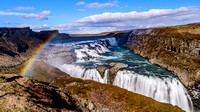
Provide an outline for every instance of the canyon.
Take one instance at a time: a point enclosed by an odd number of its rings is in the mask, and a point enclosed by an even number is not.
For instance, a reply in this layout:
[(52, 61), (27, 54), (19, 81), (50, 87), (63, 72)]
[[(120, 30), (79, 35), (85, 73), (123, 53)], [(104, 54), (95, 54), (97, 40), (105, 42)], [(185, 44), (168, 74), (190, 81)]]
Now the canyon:
[[(36, 62), (27, 75), (28, 79), (24, 79), (20, 76), (17, 76), (16, 80), (20, 79), (27, 80), (40, 81), (35, 83), (40, 83), (45, 84), (42, 88), (54, 89), (61, 94), (66, 94), (71, 100), (79, 102), (72, 105), (76, 112), (76, 109), (91, 111), (92, 110), (97, 111), (100, 107), (104, 109), (121, 109), (119, 107), (128, 107), (130, 112), (131, 109), (136, 110), (140, 107), (142, 111), (145, 108), (156, 111), (155, 110), (156, 105), (162, 105), (168, 110), (168, 105), (163, 104), (168, 103), (175, 105), (186, 111), (193, 111), (193, 106), (195, 111), (200, 109), (200, 56), (200, 24), (197, 23), (185, 25), (168, 27), (162, 27), (143, 29), (137, 29), (124, 31), (108, 32), (92, 35), (81, 35), (59, 33), (57, 30), (53, 31), (45, 31), (35, 32), (28, 28), (0, 28), (0, 35), (1, 39), (0, 48), (1, 48), (0, 55), (0, 72), (4, 74), (18, 74), (22, 68), (26, 65), (30, 58), (36, 54), (35, 50), (49, 39), (52, 35), (57, 34), (45, 47), (41, 52)], [(135, 102), (146, 102), (143, 99), (149, 100), (153, 98), (152, 102), (156, 104), (150, 109), (149, 103), (137, 107), (138, 105), (131, 107), (128, 102), (121, 104), (121, 100), (114, 100), (115, 98), (120, 99), (117, 95), (124, 93), (123, 98), (136, 95), (135, 93), (141, 94), (139, 99), (131, 99)], [(103, 91), (106, 93), (116, 91), (109, 97), (115, 97), (112, 100), (113, 105), (103, 104), (102, 101), (93, 95)], [(7, 76), (3, 75), (2, 74), (1, 79), (4, 84), (7, 80)], [(69, 96), (68, 93), (56, 89), (58, 88), (65, 89), (73, 95)], [(58, 110), (58, 108), (46, 107), (49, 109)], [(167, 111), (160, 108), (157, 111)], [(112, 107), (116, 103), (118, 107)], [(171, 112), (173, 106), (169, 106)], [(50, 88), (47, 86), (52, 86), (56, 88)], [(15, 83), (13, 79), (10, 83)], [(177, 98), (182, 95), (182, 99)], [(157, 101), (163, 102), (165, 103), (157, 103)], [(82, 105), (88, 105), (89, 107), (85, 107)], [(60, 110), (66, 110), (64, 107)], [(116, 90), (121, 91), (119, 94)], [(106, 97), (102, 95), (98, 97)]]

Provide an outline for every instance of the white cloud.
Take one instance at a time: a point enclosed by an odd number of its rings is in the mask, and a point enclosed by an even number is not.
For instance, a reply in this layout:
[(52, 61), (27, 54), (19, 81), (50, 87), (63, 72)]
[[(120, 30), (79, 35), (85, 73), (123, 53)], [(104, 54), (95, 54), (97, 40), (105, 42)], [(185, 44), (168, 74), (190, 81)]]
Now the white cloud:
[(112, 13), (108, 12), (101, 14), (92, 15), (81, 19), (76, 21), (69, 22), (66, 24), (57, 25), (53, 26), (48, 26), (40, 25), (30, 26), (33, 28), (42, 30), (47, 29), (57, 29), (61, 31), (59, 32), (72, 33), (95, 33), (106, 32), (110, 31), (123, 30), (139, 28), (146, 28), (160, 26), (165, 26), (181, 24), (191, 23), (200, 21), (200, 10), (196, 7), (179, 7), (181, 8), (173, 9), (152, 9), (148, 11), (141, 12), (131, 11), (133, 12), (121, 13), (122, 12)]
[(28, 10), (32, 10), (36, 8), (33, 7), (17, 7), (15, 8), (6, 10), (8, 11), (17, 10), (22, 10), (24, 11)]
[(8, 21), (4, 21), (4, 22), (1, 23), (7, 25), (10, 24), (12, 24)]
[[(29, 27), (34, 30), (37, 31), (46, 30), (50, 30), (51, 28), (51, 27), (45, 24), (43, 25), (36, 25), (22, 24), (18, 23), (17, 26), (18, 27)], [(14, 27), (16, 27), (15, 25)]]
[[(145, 28), (160, 26), (167, 26), (171, 25), (184, 24), (194, 22), (199, 22), (200, 18), (200, 10), (196, 7), (179, 7), (181, 8), (173, 9), (152, 9), (148, 11), (140, 12), (133, 11), (131, 12), (124, 13), (118, 12), (114, 13), (106, 12), (102, 14), (98, 14), (89, 16), (76, 21), (76, 23), (71, 23), (70, 26), (72, 28), (84, 27), (85, 32), (87, 28), (89, 32), (91, 27), (93, 29), (97, 29), (99, 32), (104, 31), (124, 30), (126, 29)], [(75, 30), (78, 31), (78, 30), (79, 29)]]
[(77, 3), (75, 4), (77, 5), (85, 5), (85, 2), (79, 2)]
[(51, 14), (51, 11), (44, 11), (37, 13), (22, 13), (12, 12), (8, 12), (0, 11), (0, 15), (5, 16), (17, 16), (28, 19), (30, 18), (34, 18), (38, 20), (46, 20), (49, 18), (47, 16)]
[(88, 8), (101, 8), (110, 7), (117, 6), (116, 3), (107, 3), (101, 4), (97, 2), (93, 3), (91, 3), (86, 6)]
[(91, 16), (83, 18), (77, 21), (78, 22), (84, 24), (88, 26), (96, 26), (100, 27), (111, 26), (118, 26), (116, 27), (123, 26), (132, 26), (139, 27), (156, 26), (156, 24), (163, 24), (170, 25), (174, 23), (178, 23), (187, 20), (189, 23), (189, 21), (198, 20), (200, 19), (200, 15), (196, 12), (200, 12), (198, 11), (200, 10), (195, 7), (180, 7), (182, 8), (174, 9), (152, 9), (148, 11), (142, 12), (137, 12), (135, 11), (124, 13), (119, 12), (115, 13), (106, 12), (102, 14), (91, 15)]

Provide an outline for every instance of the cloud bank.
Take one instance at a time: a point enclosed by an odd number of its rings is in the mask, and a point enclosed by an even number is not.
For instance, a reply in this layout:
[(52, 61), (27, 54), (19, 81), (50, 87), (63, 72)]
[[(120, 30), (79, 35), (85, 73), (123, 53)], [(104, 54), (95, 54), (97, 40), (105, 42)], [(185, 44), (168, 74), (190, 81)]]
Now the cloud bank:
[(145, 25), (152, 25), (166, 23), (170, 23), (174, 21), (174, 22), (188, 20), (186, 21), (200, 18), (199, 14), (195, 12), (200, 12), (198, 11), (200, 10), (195, 7), (181, 7), (177, 9), (152, 9), (148, 11), (142, 12), (138, 12), (134, 11), (126, 13), (119, 13), (121, 12), (114, 13), (106, 12), (102, 14), (92, 15), (88, 17), (83, 18), (77, 21), (77, 22), (87, 24), (87, 25), (104, 26), (141, 26), (148, 27)]
[[(69, 22), (66, 24), (57, 25), (53, 26), (49, 26), (48, 25), (48, 29), (57, 29), (61, 31), (61, 32), (72, 33), (96, 33), (108, 31), (121, 30), (131, 29), (140, 28), (146, 28), (160, 26), (166, 26), (171, 25), (184, 24), (194, 22), (199, 22), (200, 18), (200, 10), (196, 7), (179, 7), (181, 8), (173, 9), (152, 9), (148, 11), (141, 12), (133, 11), (125, 13), (118, 12), (114, 13), (106, 12), (105, 13), (88, 16), (76, 21)], [(38, 30), (38, 28), (37, 27), (40, 29), (44, 28), (45, 29), (47, 28), (46, 26), (36, 26), (34, 27), (32, 26), (33, 29)]]

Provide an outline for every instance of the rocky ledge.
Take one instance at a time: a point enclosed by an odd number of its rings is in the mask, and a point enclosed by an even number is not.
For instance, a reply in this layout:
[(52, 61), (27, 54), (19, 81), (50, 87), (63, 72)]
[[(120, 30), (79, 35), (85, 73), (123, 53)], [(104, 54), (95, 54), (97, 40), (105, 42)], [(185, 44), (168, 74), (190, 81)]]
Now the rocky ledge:
[(115, 78), (117, 73), (120, 69), (127, 68), (128, 68), (128, 64), (121, 63), (117, 63), (113, 62), (109, 64), (110, 67), (109, 68), (105, 66), (100, 66), (95, 69), (100, 73), (101, 77), (102, 76), (103, 79), (104, 77), (105, 71), (108, 70), (107, 76), (108, 74), (107, 79), (107, 83), (109, 84), (113, 84), (114, 78)]

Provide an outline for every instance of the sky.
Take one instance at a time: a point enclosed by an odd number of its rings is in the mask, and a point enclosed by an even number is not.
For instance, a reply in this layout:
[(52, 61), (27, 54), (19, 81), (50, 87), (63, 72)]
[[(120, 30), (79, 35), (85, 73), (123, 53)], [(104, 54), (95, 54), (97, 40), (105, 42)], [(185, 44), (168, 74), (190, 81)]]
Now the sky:
[(0, 27), (29, 27), (35, 31), (48, 30), (58, 30), (62, 33), (80, 34), (89, 33), (96, 33), (123, 30), (143, 28), (147, 28), (161, 26), (166, 26), (186, 24), (191, 23), (200, 22), (200, 0), (137, 0), (1, 0), (0, 15)]

